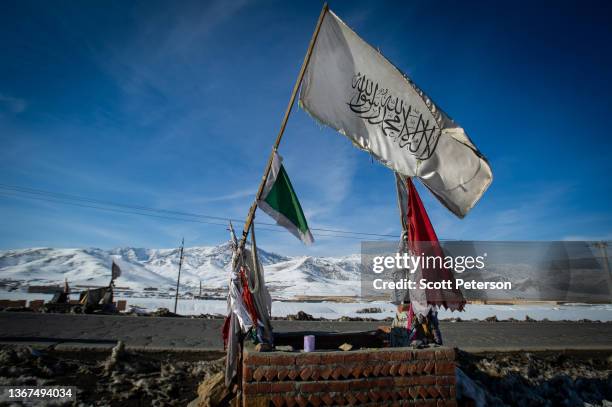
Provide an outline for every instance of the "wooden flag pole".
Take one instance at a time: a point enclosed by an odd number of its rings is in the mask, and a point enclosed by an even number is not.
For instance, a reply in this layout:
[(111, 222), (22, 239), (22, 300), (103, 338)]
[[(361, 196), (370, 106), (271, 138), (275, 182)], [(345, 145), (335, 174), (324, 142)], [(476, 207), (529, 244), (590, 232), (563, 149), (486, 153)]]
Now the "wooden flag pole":
[(276, 153), (284, 132), (301, 83), (311, 56), (318, 35), (325, 15), (328, 10), (328, 5), (325, 3), (318, 19), (317, 24), (311, 39), (302, 65), (297, 79), (292, 91), (290, 99), (281, 123), (280, 129), (278, 133), (268, 161), (254, 201), (249, 210), (245, 223), (241, 240), (236, 251), (240, 253), (244, 247), (252, 224), (257, 207), (257, 203), (261, 196), (272, 165), (274, 154)]

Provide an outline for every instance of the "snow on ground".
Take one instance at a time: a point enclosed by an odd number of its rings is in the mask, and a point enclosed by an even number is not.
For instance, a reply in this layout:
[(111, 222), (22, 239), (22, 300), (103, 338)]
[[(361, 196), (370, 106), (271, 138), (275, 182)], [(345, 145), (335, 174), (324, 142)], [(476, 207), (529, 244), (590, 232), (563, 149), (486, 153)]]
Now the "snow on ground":
[[(501, 320), (512, 318), (524, 320), (526, 316), (536, 320), (548, 319), (552, 321), (589, 319), (605, 322), (612, 321), (612, 304), (593, 305), (585, 304), (575, 304), (555, 305), (551, 304), (505, 305), (468, 304), (464, 312), (441, 311), (439, 315), (440, 319), (454, 318), (458, 317), (465, 320), (474, 319), (483, 320), (494, 315)], [(346, 303), (325, 301), (320, 302), (273, 301), (272, 308), (272, 314), (276, 317), (282, 317), (302, 311), (319, 318), (335, 319), (343, 316), (352, 317), (366, 317), (376, 319), (381, 319), (394, 316), (395, 306), (384, 301)], [(226, 300), (216, 300), (179, 299), (177, 312), (182, 315), (192, 315), (211, 314), (226, 315)], [(117, 294), (116, 299), (125, 299), (129, 307), (134, 306), (147, 311), (154, 311), (159, 308), (174, 309), (174, 298), (164, 298), (126, 297)], [(39, 299), (49, 300), (51, 295), (20, 292), (21, 291), (0, 291), (0, 299), (24, 299), (28, 300)], [(375, 313), (361, 314), (356, 312), (364, 308), (380, 308), (382, 313)]]
[[(585, 319), (605, 321), (612, 321), (612, 305), (575, 305), (495, 305), (469, 304), (464, 312), (441, 311), (439, 315), (440, 319), (454, 318), (483, 320), (494, 315), (500, 320), (512, 318), (523, 320), (528, 316), (533, 319), (540, 320), (547, 319), (552, 321), (565, 320), (578, 320)], [(365, 302), (347, 303), (325, 302), (300, 302), (274, 301), (272, 305), (272, 316), (281, 317), (303, 311), (318, 318), (336, 319), (343, 316), (352, 317), (366, 317), (376, 319), (382, 319), (395, 316), (395, 305), (385, 302)], [(179, 300), (178, 313), (188, 315), (211, 314), (225, 314), (226, 302), (221, 300)], [(149, 298), (145, 299), (131, 298), (127, 305), (137, 305), (150, 310), (162, 307), (173, 309), (174, 300)], [(383, 312), (363, 314), (357, 313), (358, 310), (372, 307), (380, 308)]]
[[(137, 306), (149, 311), (159, 308), (174, 309), (173, 293), (178, 271), (179, 249), (147, 249), (127, 247), (108, 250), (96, 249), (66, 249), (38, 248), (0, 251), (0, 282), (20, 289), (13, 291), (0, 290), (0, 299), (50, 299), (51, 295), (25, 293), (26, 286), (47, 285), (63, 285), (65, 278), (76, 291), (86, 286), (106, 286), (110, 280), (110, 265), (114, 261), (120, 265), (123, 274), (116, 280), (116, 287), (127, 287), (132, 294), (117, 292), (115, 298), (127, 300), (129, 306)], [(287, 257), (259, 249), (259, 257), (265, 268), (265, 282), (275, 300), (272, 310), (274, 316), (281, 317), (303, 311), (318, 317), (333, 319), (344, 316), (355, 317), (359, 316), (381, 319), (394, 315), (395, 307), (387, 302), (296, 302), (291, 300), (310, 295), (354, 297), (360, 294), (360, 255), (335, 258), (305, 256)], [(612, 305), (487, 305), (468, 305), (464, 313), (441, 312), (440, 318), (483, 319), (494, 316), (501, 320), (511, 318), (523, 320), (527, 316), (534, 319), (565, 320), (578, 320), (583, 319), (612, 321)], [(181, 275), (181, 292), (198, 292), (201, 281), (205, 293), (216, 294), (226, 292), (232, 248), (226, 243), (216, 246), (186, 248)], [(226, 302), (222, 300), (179, 299), (178, 313), (184, 315), (225, 314)], [(520, 267), (516, 266), (516, 273), (507, 275), (516, 277), (515, 283), (522, 286), (523, 293), (529, 292), (534, 283), (525, 280)], [(361, 308), (380, 308), (382, 312), (374, 314), (357, 314)], [(159, 291), (146, 293), (150, 287)], [(72, 299), (79, 297), (74, 293)]]

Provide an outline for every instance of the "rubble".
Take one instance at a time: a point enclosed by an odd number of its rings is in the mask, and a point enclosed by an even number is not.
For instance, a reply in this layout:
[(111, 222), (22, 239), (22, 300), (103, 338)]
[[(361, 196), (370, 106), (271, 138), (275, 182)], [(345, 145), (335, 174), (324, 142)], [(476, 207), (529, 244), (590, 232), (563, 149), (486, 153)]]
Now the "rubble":
[(118, 341), (117, 345), (113, 349), (110, 357), (105, 361), (104, 368), (107, 374), (112, 371), (119, 361), (119, 359), (124, 357), (125, 351), (125, 346), (122, 341)]
[(344, 343), (338, 347), (340, 350), (345, 351), (350, 351), (353, 347), (354, 346), (348, 343)]
[(372, 307), (368, 308), (365, 308), (357, 310), (356, 313), (360, 314), (377, 313), (382, 313), (383, 311), (381, 308), (377, 307)]
[(605, 405), (612, 405), (612, 358), (606, 354), (600, 355), (595, 352), (579, 353), (550, 352), (544, 353), (515, 352), (511, 353), (495, 353), (476, 355), (458, 351), (459, 366), (478, 388), (483, 390), (488, 405), (529, 407)]
[(303, 311), (299, 311), (297, 314), (293, 315), (288, 315), (287, 314), (286, 319), (291, 321), (295, 320), (302, 321), (309, 321), (322, 320), (319, 318), (315, 318), (310, 314), (307, 313)]
[(193, 405), (195, 407), (212, 407), (228, 405), (232, 395), (225, 385), (223, 372), (219, 372), (205, 380), (198, 386), (198, 398)]
[[(38, 349), (25, 346), (0, 346), (0, 386), (49, 386), (54, 385), (77, 386), (77, 399), (82, 407), (98, 405), (120, 406), (186, 406), (199, 407), (221, 405), (228, 402), (223, 383), (224, 358), (209, 360), (218, 353), (154, 351), (140, 352), (127, 349), (119, 342), (113, 350), (57, 350), (52, 348)], [(465, 396), (477, 394), (481, 398), (481, 390), (488, 405), (503, 406), (609, 406), (612, 399), (612, 357), (609, 352), (584, 351), (580, 352), (513, 352), (474, 354), (458, 351), (457, 364), (465, 376), (461, 382), (470, 384), (471, 392), (465, 385), (463, 389)]]
[(158, 309), (150, 314), (151, 316), (160, 317), (182, 317), (181, 315), (174, 313), (170, 311), (166, 308), (158, 308)]
[(102, 405), (111, 406), (138, 406), (142, 405), (157, 406), (184, 406), (196, 397), (199, 383), (224, 370), (224, 358), (208, 361), (206, 356), (193, 353), (157, 352), (138, 352), (127, 350), (120, 342), (111, 353), (98, 351), (83, 350), (75, 351), (58, 351), (51, 348), (39, 350), (23, 346), (0, 346), (0, 385), (77, 386), (77, 399), (81, 407)]

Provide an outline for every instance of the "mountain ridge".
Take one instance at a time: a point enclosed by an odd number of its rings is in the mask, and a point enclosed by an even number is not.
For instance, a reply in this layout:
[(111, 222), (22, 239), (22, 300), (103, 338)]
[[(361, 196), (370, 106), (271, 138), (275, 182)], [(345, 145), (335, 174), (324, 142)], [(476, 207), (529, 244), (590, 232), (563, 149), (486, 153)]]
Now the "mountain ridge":
[[(36, 248), (0, 250), (0, 280), (20, 281), (22, 285), (61, 285), (66, 278), (71, 285), (107, 285), (110, 279), (111, 264), (114, 260), (123, 271), (115, 284), (138, 292), (152, 286), (162, 291), (170, 291), (176, 286), (179, 258), (179, 249), (153, 249), (129, 247), (106, 249), (94, 248), (59, 248), (41, 247)], [(322, 295), (356, 295), (359, 288), (359, 255), (341, 257), (285, 256), (258, 248), (259, 258), (264, 267), (266, 283), (272, 293), (280, 297), (309, 294), (313, 289)], [(229, 241), (216, 246), (185, 247), (181, 276), (181, 290), (197, 290), (201, 281), (204, 289), (221, 289), (227, 286), (232, 253)], [(343, 282), (339, 287), (337, 281)]]

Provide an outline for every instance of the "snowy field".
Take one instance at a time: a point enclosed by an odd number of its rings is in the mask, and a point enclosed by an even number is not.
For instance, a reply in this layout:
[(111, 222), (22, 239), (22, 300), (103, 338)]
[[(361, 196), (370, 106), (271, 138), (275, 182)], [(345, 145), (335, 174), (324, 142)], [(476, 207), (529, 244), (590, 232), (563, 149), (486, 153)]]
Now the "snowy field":
[[(458, 317), (465, 320), (474, 319), (483, 320), (494, 315), (500, 320), (512, 318), (524, 320), (526, 316), (536, 320), (548, 319), (552, 321), (585, 319), (605, 322), (612, 321), (612, 304), (593, 305), (583, 304), (576, 304), (554, 305), (550, 304), (510, 305), (496, 305), (468, 304), (464, 312), (441, 311), (439, 317), (443, 319)], [(272, 307), (273, 316), (281, 317), (303, 311), (319, 318), (335, 319), (343, 316), (352, 317), (366, 317), (376, 319), (381, 319), (394, 316), (395, 308), (392, 304), (383, 301), (346, 303), (326, 302), (304, 302), (274, 301)], [(192, 315), (211, 314), (226, 315), (226, 302), (222, 300), (179, 299), (177, 312), (182, 315)], [(154, 311), (159, 308), (174, 309), (174, 299), (156, 298), (123, 297), (117, 294), (116, 299), (123, 299), (127, 301), (128, 309), (133, 306), (146, 311)], [(29, 293), (18, 291), (0, 291), (0, 299), (23, 300), (43, 299), (48, 301), (52, 295)], [(383, 312), (362, 314), (356, 312), (364, 308), (380, 308)]]
[[(68, 249), (35, 248), (0, 251), (0, 278), (12, 284), (19, 282), (17, 291), (0, 290), (0, 299), (50, 299), (51, 295), (27, 293), (24, 288), (30, 285), (56, 285), (62, 287), (66, 278), (72, 289), (79, 291), (79, 286), (106, 286), (110, 279), (110, 265), (113, 261), (120, 265), (123, 274), (116, 280), (116, 287), (130, 287), (131, 296), (116, 291), (116, 299), (127, 299), (128, 309), (132, 306), (148, 312), (161, 308), (175, 309), (171, 290), (175, 287), (178, 269), (178, 249), (154, 249), (120, 248), (108, 250), (96, 249)], [(264, 265), (266, 285), (275, 299), (271, 312), (277, 318), (303, 311), (318, 318), (363, 317), (382, 319), (394, 316), (395, 306), (386, 302), (299, 302), (290, 300), (314, 293), (320, 296), (345, 297), (359, 296), (361, 287), (359, 269), (360, 259), (358, 255), (337, 258), (325, 257), (289, 257), (260, 250), (260, 259)], [(456, 318), (481, 320), (494, 316), (501, 320), (512, 318), (522, 320), (527, 316), (537, 320), (591, 320), (612, 321), (612, 305), (555, 305), (549, 304), (527, 305), (489, 305), (475, 304), (466, 306), (466, 311), (461, 313), (441, 312), (441, 319)], [(206, 294), (226, 293), (231, 249), (230, 245), (225, 243), (217, 246), (186, 248), (181, 277), (181, 293), (198, 291), (201, 281)], [(182, 315), (226, 315), (226, 302), (222, 300), (179, 299), (177, 312)], [(522, 281), (515, 269), (515, 284), (525, 286), (519, 298), (530, 298), (524, 291), (532, 289), (533, 283)], [(356, 312), (364, 308), (380, 308), (382, 313), (362, 314)], [(145, 295), (146, 290), (153, 287), (158, 290)]]
[[(561, 320), (578, 320), (585, 319), (605, 321), (612, 321), (612, 305), (583, 305), (579, 304), (565, 305), (522, 305), (518, 306), (469, 304), (464, 312), (441, 311), (439, 317), (443, 319), (458, 317), (462, 319), (484, 319), (495, 315), (500, 320), (512, 318), (523, 320), (526, 316), (538, 320), (548, 319), (552, 321)], [(318, 318), (336, 319), (343, 316), (352, 317), (365, 317), (377, 319), (383, 319), (387, 317), (393, 317), (395, 313), (395, 305), (385, 302), (340, 303), (332, 302), (296, 302), (274, 301), (272, 305), (272, 314), (276, 317), (281, 317), (303, 311)], [(226, 311), (226, 302), (219, 300), (179, 300), (178, 313), (186, 315), (215, 314), (225, 315)], [(127, 305), (133, 305), (152, 310), (162, 307), (173, 309), (174, 301), (168, 299), (130, 298)], [(379, 308), (384, 312), (361, 314), (356, 312), (364, 308)]]

